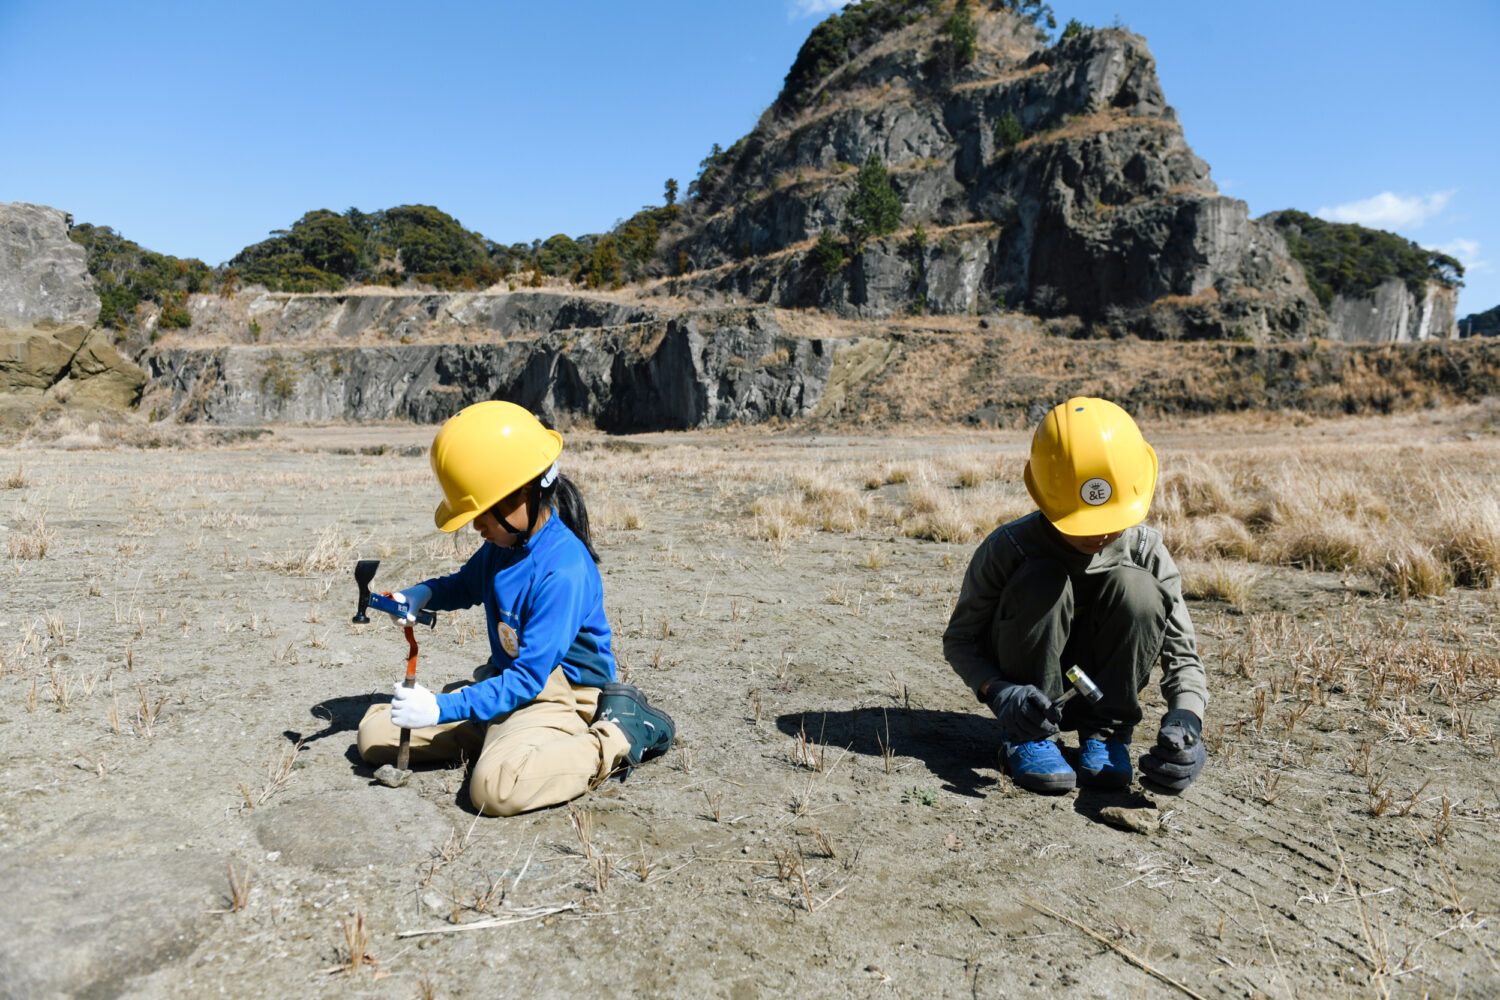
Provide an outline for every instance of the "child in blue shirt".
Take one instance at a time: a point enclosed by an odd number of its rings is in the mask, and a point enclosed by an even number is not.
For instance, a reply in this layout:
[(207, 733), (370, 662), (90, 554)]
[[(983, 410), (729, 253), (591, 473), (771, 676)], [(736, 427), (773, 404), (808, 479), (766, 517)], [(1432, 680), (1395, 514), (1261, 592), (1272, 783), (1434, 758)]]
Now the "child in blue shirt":
[(573, 799), (621, 765), (632, 766), (667, 751), (675, 735), (674, 723), (633, 686), (618, 683), (596, 554), (591, 545), (586, 508), (576, 486), (556, 470), (563, 439), (518, 405), (491, 400), (464, 409), (444, 423), (433, 443), (430, 461), (446, 496), (434, 518), (444, 532), (472, 524), (485, 542), (456, 574), (431, 579), (392, 595), (410, 608), (402, 624), (410, 624), (420, 609), (439, 611), (484, 606), (491, 655), (488, 676), (451, 692), (434, 693), (419, 684), (410, 689), (397, 682), (392, 703), (372, 706), (360, 723), (358, 741), (361, 758), (374, 765), (394, 761), (402, 728), (410, 729), (411, 760), (421, 762), (474, 758), (469, 796), (478, 812), (508, 816)]

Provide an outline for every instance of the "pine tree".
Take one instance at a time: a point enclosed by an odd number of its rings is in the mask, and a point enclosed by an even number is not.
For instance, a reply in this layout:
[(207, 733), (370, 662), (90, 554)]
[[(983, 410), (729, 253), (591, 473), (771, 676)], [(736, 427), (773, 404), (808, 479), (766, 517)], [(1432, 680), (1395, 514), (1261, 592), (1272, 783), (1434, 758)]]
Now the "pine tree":
[(902, 210), (901, 201), (890, 184), (889, 175), (878, 154), (872, 153), (858, 173), (855, 188), (845, 203), (846, 217), (844, 226), (857, 252), (868, 238), (887, 234), (896, 230), (900, 225)]

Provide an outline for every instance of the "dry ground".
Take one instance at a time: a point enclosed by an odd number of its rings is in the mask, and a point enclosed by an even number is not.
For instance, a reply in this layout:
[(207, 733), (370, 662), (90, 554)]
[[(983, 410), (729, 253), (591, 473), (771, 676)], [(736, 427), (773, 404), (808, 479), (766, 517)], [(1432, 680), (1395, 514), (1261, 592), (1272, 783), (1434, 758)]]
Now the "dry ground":
[[(285, 428), (208, 448), (102, 449), (112, 435), (95, 427), (0, 455), (6, 584), (0, 597), (0, 899), (0, 996), (185, 997), (803, 996), (856, 997), (1494, 996), (1500, 989), (1497, 656), (1500, 443), (1475, 409), (1321, 422), (1277, 416), (1147, 425), (1164, 463), (1156, 517), (1182, 556), (1211, 685), (1208, 770), (1185, 797), (1152, 801), (1139, 791), (1044, 798), (1016, 791), (994, 770), (994, 725), (941, 660), (940, 635), (975, 541), (997, 521), (1028, 509), (1017, 480), (1026, 436), (1007, 432), (822, 437), (747, 431), (614, 439), (574, 432), (564, 459), (591, 504), (622, 672), (677, 717), (681, 738), (668, 755), (568, 806), (506, 821), (473, 816), (458, 767), (420, 771), (406, 789), (378, 787), (350, 750), (357, 719), (402, 670), (404, 643), (390, 625), (352, 626), (354, 559), (381, 558), (377, 583), (392, 587), (456, 566), (473, 533), (452, 540), (431, 528), (430, 427)], [(463, 679), (486, 654), (480, 613), (447, 614), (423, 643), (419, 673), (429, 685)], [(1112, 806), (1148, 833), (1110, 825)]]

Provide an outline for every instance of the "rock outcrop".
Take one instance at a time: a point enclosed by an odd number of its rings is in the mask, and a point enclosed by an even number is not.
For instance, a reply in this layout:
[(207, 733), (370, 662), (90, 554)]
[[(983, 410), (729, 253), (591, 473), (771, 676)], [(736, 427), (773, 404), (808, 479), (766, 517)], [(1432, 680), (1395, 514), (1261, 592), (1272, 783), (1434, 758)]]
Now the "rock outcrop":
[(173, 336), (175, 343), (291, 345), (432, 342), (460, 342), (530, 335), (569, 329), (604, 329), (656, 319), (664, 310), (600, 298), (545, 291), (519, 291), (507, 294), (475, 293), (394, 293), (384, 290), (323, 294), (268, 293), (258, 287), (228, 297), (201, 294), (190, 296), (186, 307), (194, 320), (190, 328)]
[[(958, 69), (933, 56), (942, 46), (940, 13), (893, 32), (822, 81), (801, 112), (772, 107), (749, 136), (732, 147), (666, 242), (668, 260), (684, 260), (690, 269), (674, 288), (731, 294), (786, 307), (817, 306), (850, 317), (881, 317), (913, 311), (961, 313), (1021, 307), (1045, 316), (1078, 315), (1084, 330), (1162, 338), (1304, 339), (1326, 334), (1326, 317), (1278, 233), (1248, 216), (1246, 203), (1219, 195), (1206, 164), (1192, 152), (1162, 91), (1145, 40), (1123, 29), (1089, 30), (1044, 49), (1030, 24), (1001, 10), (977, 10), (978, 55)], [(886, 164), (903, 209), (901, 232), (867, 243), (838, 274), (826, 277), (808, 252), (819, 231), (842, 227), (858, 166), (874, 155)]]
[(87, 252), (67, 237), (71, 218), (57, 209), (25, 203), (0, 204), (0, 328), (74, 326), (91, 327), (98, 319), (100, 304), (87, 271)]
[(1336, 295), (1330, 308), (1330, 336), (1334, 339), (1351, 343), (1378, 343), (1419, 341), (1437, 338), (1449, 340), (1458, 336), (1458, 326), (1455, 318), (1458, 290), (1433, 281), (1426, 282), (1420, 301), (1400, 278), (1391, 278), (1384, 281), (1368, 296)]
[[(552, 420), (583, 417), (608, 430), (676, 429), (807, 416), (820, 398), (834, 362), (832, 340), (786, 336), (769, 310), (741, 309), (700, 312), (607, 328), (551, 330), (542, 335), (481, 343), (388, 344), (373, 346), (167, 348), (148, 355), (153, 387), (144, 404), (156, 415), (225, 424), (342, 419), (402, 419), (437, 423), (471, 402), (497, 398), (510, 399)], [(506, 305), (492, 302), (489, 307), (504, 312)]]
[(16, 423), (28, 420), (43, 406), (52, 402), (74, 406), (115, 409), (132, 406), (138, 401), (146, 381), (145, 372), (118, 354), (107, 332), (93, 327), (101, 308), (86, 266), (86, 251), (68, 238), (69, 216), (60, 210), (23, 203), (0, 204), (0, 422)]

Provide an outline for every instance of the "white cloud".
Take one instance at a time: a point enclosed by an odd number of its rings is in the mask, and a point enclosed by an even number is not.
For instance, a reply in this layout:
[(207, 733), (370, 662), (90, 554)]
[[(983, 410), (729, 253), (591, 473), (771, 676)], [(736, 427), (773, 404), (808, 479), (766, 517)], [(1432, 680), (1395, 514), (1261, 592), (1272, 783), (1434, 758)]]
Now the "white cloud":
[(1416, 228), (1445, 208), (1454, 193), (1450, 190), (1421, 196), (1403, 197), (1388, 191), (1367, 199), (1329, 207), (1320, 207), (1314, 214), (1329, 221), (1352, 223), (1383, 229)]
[(1481, 274), (1493, 271), (1493, 267), (1490, 261), (1479, 258), (1481, 244), (1475, 240), (1464, 238), (1457, 238), (1433, 248), (1458, 259), (1464, 266), (1466, 273), (1472, 274), (1477, 273)]
[(788, 0), (788, 14), (789, 20), (796, 20), (816, 16), (820, 18), (843, 8), (853, 0)]

